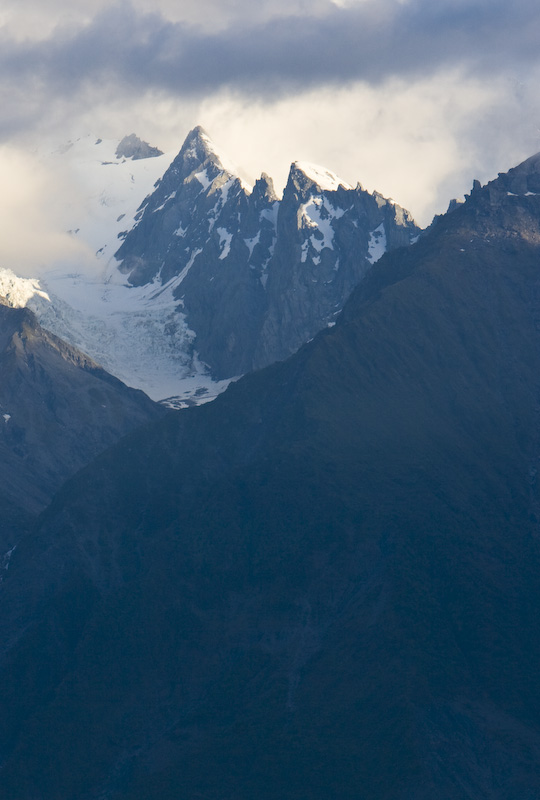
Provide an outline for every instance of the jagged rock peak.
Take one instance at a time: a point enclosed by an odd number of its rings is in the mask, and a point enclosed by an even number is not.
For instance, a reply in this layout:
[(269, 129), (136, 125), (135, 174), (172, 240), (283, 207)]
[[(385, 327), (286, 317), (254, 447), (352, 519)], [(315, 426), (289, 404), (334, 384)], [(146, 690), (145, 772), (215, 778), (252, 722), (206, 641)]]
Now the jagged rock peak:
[(237, 169), (223, 154), (219, 152), (217, 147), (205, 130), (201, 126), (197, 126), (189, 132), (183, 144), (179, 154), (175, 160), (182, 163), (184, 173), (192, 172), (199, 167), (204, 166), (208, 163), (212, 163), (218, 170), (226, 172), (233, 176), (237, 177)]
[(500, 206), (508, 201), (516, 202), (515, 198), (530, 198), (540, 196), (540, 153), (537, 153), (505, 173), (498, 173), (498, 177), (482, 186), (480, 180), (475, 179), (470, 194), (466, 198), (473, 202), (482, 203), (487, 200), (491, 207)]
[(272, 178), (263, 172), (258, 180), (256, 180), (253, 190), (253, 197), (255, 198), (267, 200), (269, 202), (274, 202), (278, 199)]
[(540, 193), (540, 153), (537, 153), (515, 167), (511, 169), (506, 173), (500, 173), (496, 182), (501, 188), (513, 194), (534, 195)]
[(115, 153), (117, 158), (130, 158), (134, 160), (156, 157), (163, 155), (163, 151), (151, 146), (146, 142), (140, 139), (136, 134), (133, 133), (124, 137), (120, 142)]
[(471, 194), (475, 192), (477, 192), (481, 190), (482, 186), (479, 180), (474, 178), (473, 182), (473, 186), (471, 192)]
[(448, 208), (446, 213), (450, 213), (454, 211), (458, 208), (464, 203), (464, 199), (462, 198), (452, 198), (449, 202)]
[(216, 150), (212, 141), (204, 129), (200, 126), (197, 126), (189, 132), (183, 144), (179, 155), (187, 162), (191, 160), (195, 163), (202, 164), (211, 154), (216, 154)]
[(341, 187), (347, 189), (352, 189), (353, 187), (343, 181), (333, 172), (325, 168), (310, 162), (302, 161), (294, 161), (290, 169), (288, 183), (294, 185), (295, 189), (304, 190), (314, 185), (321, 191), (336, 191)]

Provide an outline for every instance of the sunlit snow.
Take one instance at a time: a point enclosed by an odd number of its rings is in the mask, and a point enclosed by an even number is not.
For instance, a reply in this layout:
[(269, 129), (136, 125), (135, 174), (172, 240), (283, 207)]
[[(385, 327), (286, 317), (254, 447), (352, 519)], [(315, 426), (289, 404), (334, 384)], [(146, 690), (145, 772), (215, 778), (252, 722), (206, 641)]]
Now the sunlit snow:
[(303, 243), (301, 261), (306, 262), (310, 243), (318, 255), (314, 257), (315, 264), (319, 262), (321, 251), (325, 248), (334, 249), (334, 229), (332, 225), (332, 220), (340, 218), (345, 212), (340, 208), (336, 209), (327, 199), (321, 196), (312, 196), (307, 202), (300, 207), (300, 218), (305, 227), (313, 229), (318, 232), (313, 234)]
[(38, 280), (30, 278), (23, 278), (16, 276), (10, 269), (0, 269), (0, 297), (4, 298), (6, 304), (12, 307), (25, 307), (31, 298), (35, 296), (41, 297), (48, 301), (49, 299), (47, 293), (43, 291)]
[(203, 191), (209, 188), (212, 182), (213, 181), (209, 178), (207, 168), (205, 170), (195, 173), (193, 177), (201, 184)]
[(324, 168), (312, 163), (304, 161), (296, 161), (295, 166), (299, 169), (323, 191), (336, 191), (341, 186), (347, 189), (352, 189), (353, 187), (343, 181), (334, 173)]

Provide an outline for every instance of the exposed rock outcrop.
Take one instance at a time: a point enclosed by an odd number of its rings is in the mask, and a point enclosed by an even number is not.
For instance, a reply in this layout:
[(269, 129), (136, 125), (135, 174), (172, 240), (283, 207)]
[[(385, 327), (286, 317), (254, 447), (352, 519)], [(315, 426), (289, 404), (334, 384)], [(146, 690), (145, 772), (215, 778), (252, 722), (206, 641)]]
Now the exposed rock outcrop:
[(141, 139), (133, 133), (124, 137), (119, 143), (116, 152), (117, 158), (123, 158), (135, 160), (156, 157), (164, 154), (157, 148), (150, 145)]
[(369, 194), (358, 185), (355, 190), (326, 169), (302, 162), (293, 163), (282, 200), (277, 199), (271, 180), (264, 173), (251, 191), (218, 154), (208, 135), (200, 127), (193, 130), (155, 190), (141, 206), (137, 225), (127, 233), (116, 257), (134, 287), (151, 281), (172, 282), (189, 326), (196, 333), (195, 348), (215, 377), (223, 378), (241, 374), (287, 357), (328, 324), (332, 324), (348, 295), (378, 257), (386, 251), (410, 243), (419, 231), (409, 213), (377, 193)]

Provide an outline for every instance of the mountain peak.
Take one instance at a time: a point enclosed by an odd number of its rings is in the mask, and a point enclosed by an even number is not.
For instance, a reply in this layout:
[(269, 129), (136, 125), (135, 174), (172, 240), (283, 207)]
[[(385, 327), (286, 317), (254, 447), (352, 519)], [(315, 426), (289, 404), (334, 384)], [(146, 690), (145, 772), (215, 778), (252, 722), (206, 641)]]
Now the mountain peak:
[(186, 155), (191, 154), (206, 157), (211, 153), (215, 151), (215, 146), (207, 133), (202, 126), (198, 125), (189, 132), (185, 139), (182, 149), (185, 151)]
[(115, 153), (117, 158), (130, 158), (133, 160), (137, 160), (161, 156), (163, 152), (157, 148), (150, 145), (146, 142), (140, 139), (136, 134), (133, 133), (124, 137), (119, 143)]
[(540, 152), (538, 152), (531, 156), (510, 170), (509, 169), (509, 173), (525, 172), (528, 173), (540, 173)]
[(341, 187), (348, 189), (354, 188), (343, 181), (333, 172), (325, 168), (311, 162), (303, 161), (295, 161), (291, 166), (289, 176), (289, 181), (291, 181), (299, 188), (306, 189), (308, 184), (315, 184), (321, 191), (336, 191)]
[(519, 195), (520, 194), (531, 195), (540, 193), (540, 153), (537, 153), (504, 174), (499, 174), (497, 181), (506, 190)]
[(51, 301), (48, 295), (42, 288), (38, 280), (33, 278), (25, 278), (18, 276), (9, 269), (0, 268), (0, 305), (4, 305), (16, 308), (27, 306), (29, 300), (37, 296), (42, 298), (47, 301)]
[(531, 208), (531, 203), (537, 208), (540, 193), (540, 153), (537, 153), (504, 173), (499, 173), (496, 178), (483, 185), (475, 178), (472, 189), (466, 200), (485, 207), (485, 210), (497, 208), (502, 212), (504, 210), (512, 215), (516, 203), (525, 208)]
[(218, 148), (202, 126), (198, 125), (188, 133), (177, 159), (183, 162), (185, 173), (191, 172), (198, 167), (204, 165), (208, 162), (213, 163), (218, 170), (226, 172), (233, 176), (237, 176), (237, 170), (233, 164), (224, 156), (219, 152)]
[(263, 172), (260, 177), (255, 183), (253, 189), (253, 196), (258, 198), (265, 199), (270, 202), (273, 202), (277, 200), (277, 196), (275, 190), (272, 178)]

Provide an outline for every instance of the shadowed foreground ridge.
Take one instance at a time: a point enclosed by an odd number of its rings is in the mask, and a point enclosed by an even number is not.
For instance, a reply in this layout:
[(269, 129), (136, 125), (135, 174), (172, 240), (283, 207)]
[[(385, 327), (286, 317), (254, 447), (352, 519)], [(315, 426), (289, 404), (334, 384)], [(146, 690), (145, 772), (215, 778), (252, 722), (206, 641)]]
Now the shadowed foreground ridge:
[(48, 505), (53, 495), (65, 481), (97, 455), (130, 431), (161, 414), (163, 410), (142, 392), (129, 388), (81, 352), (42, 328), (29, 309), (4, 306), (0, 297), (0, 512), (0, 554), (12, 547), (19, 537), (16, 530)]
[(537, 156), (486, 187), (476, 186), (466, 203), (440, 220), (416, 246), (384, 256), (354, 293), (335, 327), (326, 331), (289, 360), (242, 379), (212, 404), (172, 414), (122, 441), (67, 484), (41, 518), (37, 531), (17, 548), (3, 583), (0, 749), (7, 797), (29, 798), (260, 800), (432, 800), (439, 798), (520, 800), (540, 796), (540, 634), (538, 625), (540, 578), (538, 467), (540, 452), (540, 169)]

